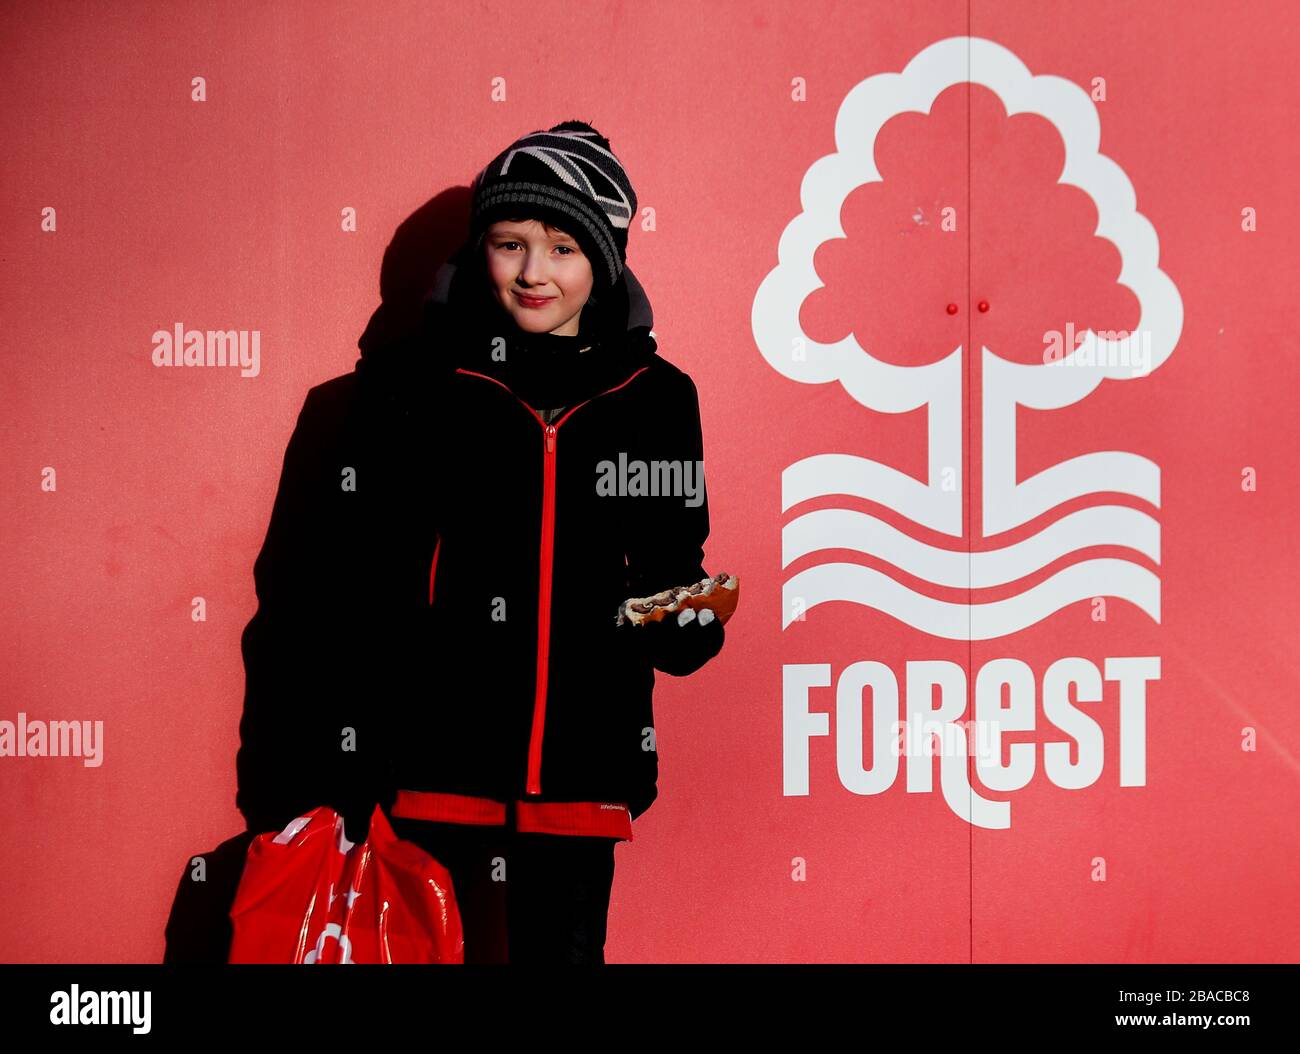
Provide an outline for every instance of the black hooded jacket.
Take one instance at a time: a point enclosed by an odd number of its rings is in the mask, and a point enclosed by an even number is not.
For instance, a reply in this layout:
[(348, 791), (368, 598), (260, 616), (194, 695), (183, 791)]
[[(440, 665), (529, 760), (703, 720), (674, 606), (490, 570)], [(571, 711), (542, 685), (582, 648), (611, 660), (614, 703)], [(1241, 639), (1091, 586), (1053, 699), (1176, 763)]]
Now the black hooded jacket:
[[(363, 350), (354, 372), (310, 388), (289, 443), (265, 542), (254, 566), (258, 607), (242, 638), (247, 683), (237, 759), (237, 806), (253, 831), (275, 830), (317, 805), (331, 804), (347, 817), (349, 833), (363, 831), (375, 802), (390, 806), (399, 788), (528, 802), (623, 802), (635, 820), (656, 798), (658, 765), (652, 703), (655, 670), (684, 677), (722, 649), (723, 625), (615, 625), (620, 602), (705, 578), (703, 546), (709, 533), (698, 402), (692, 378), (657, 354), (649, 302), (631, 271), (582, 312), (582, 355), (562, 341), (529, 338), (484, 296), (483, 277), (467, 245), (441, 269), (421, 326), (406, 338)], [(565, 407), (549, 427), (536, 410)], [(637, 462), (655, 482), (637, 491)]]

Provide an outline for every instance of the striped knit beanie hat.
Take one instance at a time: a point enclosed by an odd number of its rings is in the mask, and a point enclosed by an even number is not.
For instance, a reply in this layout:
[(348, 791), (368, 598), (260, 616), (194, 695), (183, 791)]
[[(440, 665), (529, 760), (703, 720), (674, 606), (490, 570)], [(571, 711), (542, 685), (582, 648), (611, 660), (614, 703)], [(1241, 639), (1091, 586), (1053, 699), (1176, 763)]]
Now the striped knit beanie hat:
[(572, 234), (589, 258), (596, 286), (614, 287), (625, 268), (629, 224), (637, 209), (637, 199), (625, 169), (612, 152), (609, 141), (586, 122), (566, 121), (546, 131), (535, 131), (515, 141), (477, 174), (472, 185), (471, 240), (477, 242), (494, 222), (534, 217), (554, 224)]

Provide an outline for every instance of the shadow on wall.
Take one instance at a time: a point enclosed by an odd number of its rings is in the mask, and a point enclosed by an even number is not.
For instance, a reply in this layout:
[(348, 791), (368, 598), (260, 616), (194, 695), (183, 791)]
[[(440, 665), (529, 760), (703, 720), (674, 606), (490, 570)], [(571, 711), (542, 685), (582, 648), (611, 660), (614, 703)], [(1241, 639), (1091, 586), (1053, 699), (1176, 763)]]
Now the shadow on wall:
[(360, 349), (383, 345), (411, 333), (419, 323), (424, 299), (432, 288), (437, 268), (458, 249), (467, 235), (472, 191), (468, 186), (459, 186), (442, 192), (411, 215), (397, 228), (384, 254), (380, 274), (380, 301), (358, 343)]
[(210, 853), (202, 855), (201, 881), (196, 858), (188, 861), (178, 887), (166, 927), (163, 964), (194, 963), (216, 964), (228, 962), (233, 933), (230, 913), (254, 832), (245, 831), (223, 843)]
[[(342, 725), (356, 726), (362, 744), (381, 743), (365, 713), (354, 712), (358, 699), (372, 699), (399, 688), (374, 678), (380, 652), (366, 650), (392, 648), (383, 620), (372, 617), (385, 598), (348, 594), (349, 582), (365, 576), (332, 572), (349, 539), (329, 537), (334, 509), (322, 504), (322, 466), (333, 472), (338, 451), (349, 448), (358, 425), (352, 412), (355, 372), (321, 384), (320, 413), (302, 416), (286, 451), (270, 523), (254, 569), (258, 606), (240, 641), (245, 665), (244, 709), (240, 724), (236, 803), (248, 828), (207, 853), (187, 857), (165, 930), (164, 963), (225, 963), (233, 935), (230, 913), (253, 836), (283, 829), (293, 818), (326, 803), (344, 815), (349, 838), (364, 839), (375, 802), (390, 804), (390, 796), (371, 763), (340, 751), (337, 732)], [(417, 331), (438, 267), (463, 243), (468, 225), (471, 188), (463, 186), (443, 191), (400, 224), (384, 253), (380, 271), (380, 301), (357, 344), (363, 352), (399, 341)], [(339, 635), (333, 650), (310, 615), (324, 603), (366, 614), (357, 624), (329, 627)], [(348, 670), (355, 670), (358, 680), (349, 683)]]

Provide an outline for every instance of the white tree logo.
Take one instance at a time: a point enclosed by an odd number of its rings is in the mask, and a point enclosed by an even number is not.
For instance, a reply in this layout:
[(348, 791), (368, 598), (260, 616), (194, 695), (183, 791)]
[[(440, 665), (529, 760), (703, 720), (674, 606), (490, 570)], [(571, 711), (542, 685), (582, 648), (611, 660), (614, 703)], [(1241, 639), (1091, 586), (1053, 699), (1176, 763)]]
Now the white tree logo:
[[(750, 320), (758, 348), (772, 368), (805, 385), (837, 382), (859, 405), (880, 413), (897, 414), (927, 408), (929, 478), (923, 481), (879, 461), (847, 452), (809, 456), (785, 468), (782, 478), (782, 512), (813, 498), (843, 494), (879, 502), (916, 524), (956, 539), (963, 539), (963, 346), (925, 365), (900, 365), (873, 354), (853, 336), (822, 344), (801, 331), (799, 307), (823, 285), (812, 265), (815, 251), (826, 241), (845, 238), (840, 210), (853, 189), (882, 180), (875, 157), (876, 139), (887, 120), (911, 112), (927, 114), (942, 90), (968, 81), (994, 92), (1010, 117), (1024, 112), (1045, 118), (1060, 136), (1065, 161), (1058, 182), (1078, 188), (1094, 202), (1099, 222), (1094, 234), (1114, 244), (1123, 265), (1117, 280), (1139, 301), (1140, 321), (1131, 331), (1111, 338), (1090, 328), (1057, 362), (1021, 363), (980, 344), (983, 538), (1014, 529), (1070, 500), (1103, 492), (1126, 494), (1159, 509), (1160, 469), (1137, 453), (1109, 449), (1072, 456), (1017, 483), (1016, 407), (1053, 411), (1085, 399), (1106, 379), (1125, 381), (1158, 368), (1172, 354), (1182, 330), (1183, 310), (1178, 290), (1158, 265), (1159, 243), (1151, 223), (1137, 211), (1134, 186), (1116, 163), (1099, 152), (1100, 118), (1091, 97), (1076, 84), (1055, 76), (1034, 76), (1010, 50), (985, 38), (952, 37), (927, 46), (899, 73), (876, 74), (853, 87), (840, 106), (835, 125), (836, 152), (819, 158), (806, 172), (800, 192), (804, 210), (787, 225), (779, 241), (778, 264), (760, 283)], [(824, 508), (798, 515), (783, 527), (783, 567), (810, 553), (835, 548), (870, 553), (928, 584), (974, 590), (1009, 585), (1087, 546), (1117, 545), (1160, 561), (1159, 522), (1145, 510), (1098, 502), (1071, 512), (1019, 542), (980, 551), (931, 545), (863, 512)], [(1135, 560), (1109, 557), (1076, 561), (1033, 586), (994, 601), (962, 603), (931, 598), (879, 571), (850, 562), (822, 562), (792, 575), (783, 586), (783, 627), (827, 600), (844, 600), (879, 610), (921, 631), (946, 639), (988, 640), (1018, 632), (1076, 601), (1101, 596), (1123, 598), (1160, 622), (1159, 576)]]

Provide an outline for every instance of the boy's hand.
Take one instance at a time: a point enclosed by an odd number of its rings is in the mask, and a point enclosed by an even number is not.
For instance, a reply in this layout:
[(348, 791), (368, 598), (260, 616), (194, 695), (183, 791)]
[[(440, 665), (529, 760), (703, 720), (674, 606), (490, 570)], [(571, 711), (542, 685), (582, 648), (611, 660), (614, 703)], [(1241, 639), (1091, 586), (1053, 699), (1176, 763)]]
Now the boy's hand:
[(666, 614), (661, 620), (634, 625), (626, 621), (620, 631), (635, 637), (655, 669), (673, 676), (686, 676), (698, 670), (721, 650), (725, 637), (723, 622), (708, 608), (699, 609), (683, 608), (679, 612)]
[[(695, 672), (722, 650), (725, 635), (723, 625), (725, 618), (707, 606), (690, 607), (681, 602), (675, 611), (663, 611), (661, 618), (651, 621), (633, 621), (632, 617), (624, 617), (619, 631), (631, 635), (649, 658), (654, 668), (674, 677), (685, 677)], [(721, 607), (729, 616), (735, 608), (736, 595), (733, 586)], [(628, 614), (626, 602), (622, 613)], [(692, 597), (699, 597), (699, 590)]]

